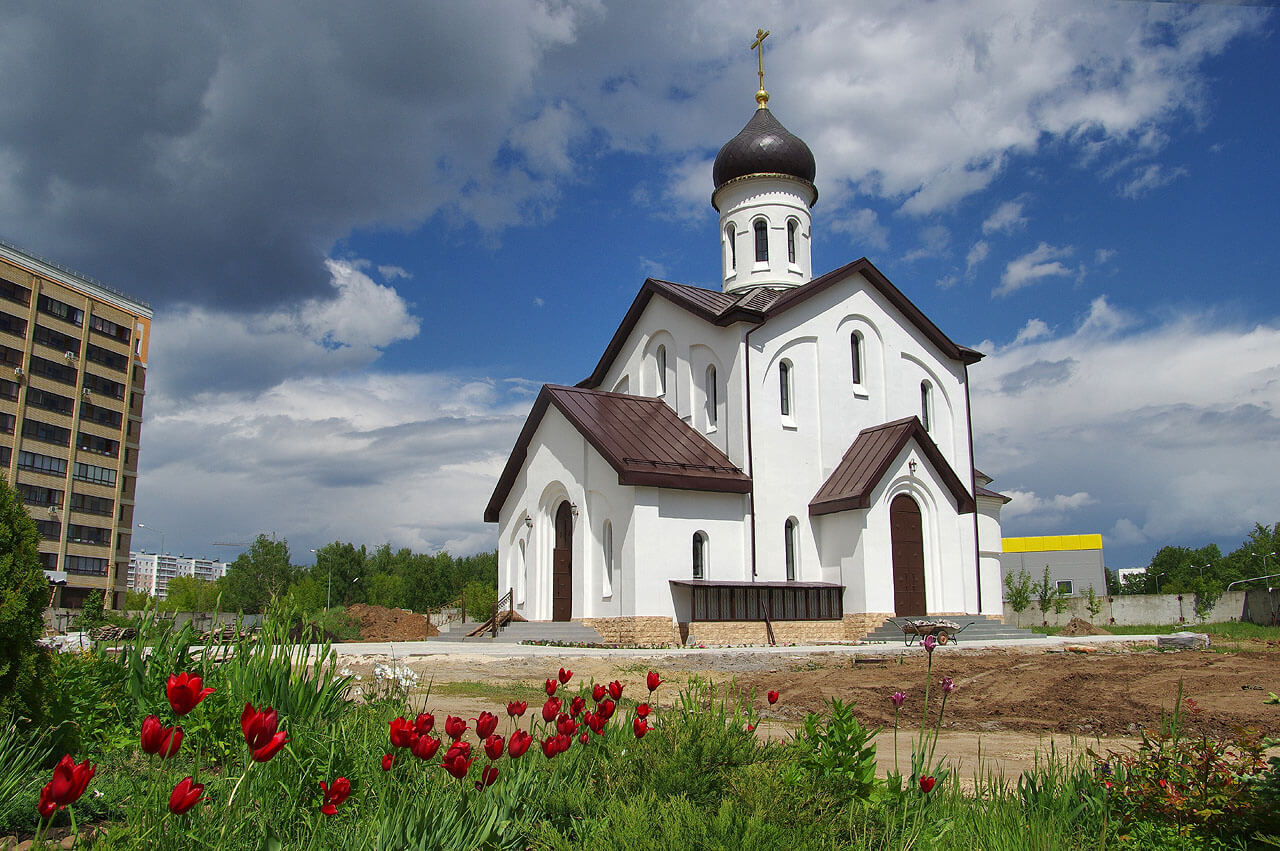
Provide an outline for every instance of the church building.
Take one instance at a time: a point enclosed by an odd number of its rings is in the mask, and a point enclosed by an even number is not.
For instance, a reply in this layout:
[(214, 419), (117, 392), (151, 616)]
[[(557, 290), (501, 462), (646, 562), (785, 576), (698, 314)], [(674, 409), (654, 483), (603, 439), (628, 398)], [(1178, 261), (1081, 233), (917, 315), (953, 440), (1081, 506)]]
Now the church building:
[(814, 278), (811, 265), (812, 210), (818, 198), (815, 160), (807, 144), (784, 128), (769, 110), (762, 76), (756, 111), (741, 132), (722, 147), (714, 162), (712, 205), (719, 214), (720, 290), (646, 279), (593, 371), (575, 386), (543, 386), (485, 510), (485, 521), (498, 523), (499, 596), (511, 589), (515, 611), (530, 621), (577, 620), (594, 627), (606, 641), (645, 644), (855, 640), (894, 616), (1002, 614), (999, 511), (1005, 500), (974, 467), (968, 370), (983, 354), (952, 341), (865, 257)]

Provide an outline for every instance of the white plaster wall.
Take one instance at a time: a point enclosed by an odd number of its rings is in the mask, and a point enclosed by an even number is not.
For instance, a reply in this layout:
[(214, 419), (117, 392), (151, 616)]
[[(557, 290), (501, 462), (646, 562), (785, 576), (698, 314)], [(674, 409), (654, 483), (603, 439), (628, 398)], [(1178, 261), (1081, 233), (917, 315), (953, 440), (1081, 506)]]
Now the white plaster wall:
[(981, 614), (1003, 616), (1003, 592), (1000, 556), (1002, 545), (1000, 514), (1003, 503), (1000, 499), (979, 496), (977, 500), (978, 544), (982, 594)]
[[(779, 176), (775, 177), (758, 177), (727, 183), (715, 193), (714, 202), (721, 212), (719, 233), (723, 242), (728, 227), (732, 225), (736, 246), (736, 265), (730, 268), (729, 255), (722, 244), (722, 289), (728, 293), (759, 286), (788, 287), (807, 283), (812, 277), (811, 252), (811, 205), (815, 199), (813, 188), (800, 181)], [(763, 217), (768, 224), (768, 262), (756, 262), (754, 220)], [(787, 247), (787, 220), (793, 218), (799, 222), (796, 238), (796, 260), (790, 263)]]

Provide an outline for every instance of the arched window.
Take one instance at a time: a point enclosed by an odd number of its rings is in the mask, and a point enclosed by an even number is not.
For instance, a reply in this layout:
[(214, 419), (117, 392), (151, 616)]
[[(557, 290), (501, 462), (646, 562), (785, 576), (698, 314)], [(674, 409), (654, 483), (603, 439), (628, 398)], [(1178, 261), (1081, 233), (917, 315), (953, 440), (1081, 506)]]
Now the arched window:
[(705, 579), (707, 575), (708, 559), (708, 537), (705, 532), (699, 531), (693, 535), (692, 544), (692, 578), (697, 579)]
[(767, 262), (769, 258), (768, 255), (768, 243), (767, 224), (764, 219), (758, 219), (753, 223), (755, 238), (755, 258), (757, 262)]
[(798, 548), (798, 521), (793, 517), (786, 520), (784, 534), (784, 541), (786, 576), (786, 581), (795, 581), (797, 576)]
[(527, 575), (526, 544), (524, 540), (519, 541), (516, 570), (517, 572), (517, 598), (516, 602), (522, 604), (525, 598), (525, 590), (527, 587)]
[(726, 257), (726, 267), (730, 275), (736, 271), (736, 243), (735, 226), (731, 223), (725, 227)]
[(667, 355), (665, 346), (659, 345), (656, 351), (657, 391), (659, 396), (665, 395), (667, 391)]
[(602, 588), (602, 597), (612, 597), (612, 588), (614, 576), (614, 553), (612, 524), (610, 520), (604, 520), (602, 532), (603, 567)]
[(782, 360), (779, 365), (780, 414), (789, 418), (792, 414), (792, 364), (786, 360)]
[(851, 357), (852, 383), (860, 386), (863, 382), (863, 358), (862, 345), (863, 339), (861, 333), (856, 331), (851, 334), (850, 342), (851, 348)]
[(920, 386), (921, 396), (921, 421), (926, 431), (931, 430), (931, 384), (927, 381), (922, 381)]
[(718, 423), (718, 397), (717, 372), (714, 365), (708, 365), (706, 373), (706, 417), (708, 429), (714, 429)]
[(798, 220), (794, 219), (789, 219), (787, 223), (787, 239), (788, 261), (792, 264), (796, 263), (796, 236), (799, 224)]

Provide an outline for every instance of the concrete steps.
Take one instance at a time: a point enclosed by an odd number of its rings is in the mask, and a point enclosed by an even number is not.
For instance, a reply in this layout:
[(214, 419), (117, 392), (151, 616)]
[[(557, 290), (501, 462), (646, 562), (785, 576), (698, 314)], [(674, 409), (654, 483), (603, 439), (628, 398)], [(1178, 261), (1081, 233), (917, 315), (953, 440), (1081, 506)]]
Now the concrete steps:
[(496, 639), (488, 632), (480, 636), (466, 637), (481, 623), (468, 621), (462, 624), (454, 623), (448, 633), (444, 633), (431, 640), (470, 643), (480, 642), (502, 644), (518, 644), (525, 641), (542, 641), (572, 644), (604, 644), (603, 639), (596, 630), (577, 621), (557, 622), (515, 621), (501, 628)]
[[(955, 622), (965, 629), (955, 638), (959, 645), (983, 641), (1000, 640), (1031, 639), (1044, 637), (1029, 630), (1006, 625), (1001, 619), (988, 616), (978, 616), (942, 616), (935, 619)], [(906, 638), (899, 627), (892, 620), (866, 635), (864, 642), (905, 643)]]

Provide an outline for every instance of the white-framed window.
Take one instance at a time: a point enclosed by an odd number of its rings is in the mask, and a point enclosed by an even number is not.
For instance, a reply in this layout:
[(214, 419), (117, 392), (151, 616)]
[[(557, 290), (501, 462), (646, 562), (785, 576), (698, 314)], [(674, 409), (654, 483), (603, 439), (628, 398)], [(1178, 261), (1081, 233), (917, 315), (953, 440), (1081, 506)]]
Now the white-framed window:
[(928, 432), (931, 428), (932, 388), (930, 383), (926, 380), (921, 382), (920, 388), (921, 400), (921, 421), (924, 428)]
[(667, 389), (667, 353), (664, 345), (659, 345), (656, 350), (655, 354), (657, 377), (657, 392), (660, 397), (666, 395)]
[(708, 536), (704, 531), (697, 531), (692, 537), (692, 579), (706, 579), (708, 572), (709, 557)]
[(788, 262), (792, 264), (796, 263), (797, 256), (796, 243), (796, 239), (799, 223), (797, 219), (792, 218), (787, 221), (787, 240)]
[(793, 400), (794, 392), (793, 369), (792, 363), (785, 359), (779, 362), (779, 392), (780, 414), (785, 418), (793, 417)]
[(755, 259), (757, 263), (767, 263), (769, 258), (768, 239), (768, 226), (766, 221), (762, 218), (754, 220), (753, 224), (755, 248)]
[(708, 431), (714, 431), (718, 425), (718, 380), (717, 371), (714, 365), (708, 365), (705, 377), (706, 399), (706, 419)]
[(854, 331), (850, 337), (851, 365), (852, 385), (861, 386), (864, 382), (864, 366), (863, 337), (860, 332)]
[(1073, 580), (1058, 580), (1056, 583), (1056, 587), (1057, 593), (1063, 596), (1072, 596), (1073, 592)]
[(726, 267), (728, 274), (734, 274), (736, 271), (736, 229), (732, 222), (726, 226), (724, 234), (726, 258)]
[(602, 597), (607, 598), (612, 596), (614, 576), (614, 555), (613, 532), (611, 521), (606, 519), (603, 524), (602, 533)]
[(786, 576), (786, 581), (796, 581), (798, 570), (798, 521), (795, 517), (787, 518), (784, 529), (784, 545)]

